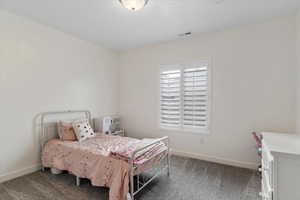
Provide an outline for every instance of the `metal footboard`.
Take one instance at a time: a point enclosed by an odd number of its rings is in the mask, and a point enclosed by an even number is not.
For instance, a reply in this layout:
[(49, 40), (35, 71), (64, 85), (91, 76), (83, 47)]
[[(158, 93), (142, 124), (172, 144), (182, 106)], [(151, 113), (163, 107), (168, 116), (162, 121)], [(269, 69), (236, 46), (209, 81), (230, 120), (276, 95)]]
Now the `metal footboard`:
[[(150, 183), (159, 175), (165, 170), (167, 170), (167, 174), (169, 177), (170, 173), (170, 146), (169, 137), (165, 137), (161, 138), (154, 141), (148, 145), (135, 151), (134, 152), (131, 157), (129, 162), (130, 166), (130, 195), (132, 200), (134, 200), (135, 195), (138, 193), (145, 187)], [(136, 174), (137, 182), (136, 189), (134, 183), (135, 170), (137, 167), (134, 163), (137, 154), (145, 149), (157, 144), (161, 143), (162, 141), (167, 147), (167, 152), (157, 165), (160, 165), (164, 163), (164, 167), (163, 165), (160, 170), (155, 173), (150, 179), (145, 182), (141, 183), (140, 178), (140, 174)]]

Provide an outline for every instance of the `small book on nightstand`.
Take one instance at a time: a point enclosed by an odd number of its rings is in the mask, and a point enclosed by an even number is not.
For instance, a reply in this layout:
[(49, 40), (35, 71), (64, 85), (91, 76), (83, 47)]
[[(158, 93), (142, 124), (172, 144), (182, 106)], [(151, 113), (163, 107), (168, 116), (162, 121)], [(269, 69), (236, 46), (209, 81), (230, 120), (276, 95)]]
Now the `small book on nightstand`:
[(123, 129), (121, 129), (117, 131), (111, 133), (111, 135), (118, 136), (123, 136), (124, 138), (125, 134), (125, 130)]

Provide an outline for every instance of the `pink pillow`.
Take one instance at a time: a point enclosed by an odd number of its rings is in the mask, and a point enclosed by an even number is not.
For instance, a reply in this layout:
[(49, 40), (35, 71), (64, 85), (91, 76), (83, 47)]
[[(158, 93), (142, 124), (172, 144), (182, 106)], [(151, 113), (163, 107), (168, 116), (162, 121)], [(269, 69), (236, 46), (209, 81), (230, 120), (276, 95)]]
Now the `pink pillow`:
[(76, 135), (74, 129), (72, 125), (72, 123), (65, 122), (61, 121), (59, 121), (58, 124), (58, 133), (61, 140), (68, 141), (75, 141), (77, 140)]

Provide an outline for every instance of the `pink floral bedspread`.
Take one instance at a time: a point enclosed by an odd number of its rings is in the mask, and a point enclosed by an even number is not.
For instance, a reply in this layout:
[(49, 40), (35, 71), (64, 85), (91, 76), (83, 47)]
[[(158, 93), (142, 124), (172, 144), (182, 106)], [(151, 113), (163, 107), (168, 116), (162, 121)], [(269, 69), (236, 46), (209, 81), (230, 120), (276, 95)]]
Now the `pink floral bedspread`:
[[(91, 180), (92, 185), (97, 186), (110, 187), (109, 196), (109, 200), (124, 200), (129, 189), (129, 177), (130, 169), (127, 160), (119, 159), (115, 156), (112, 156), (112, 152), (117, 152), (124, 149), (125, 146), (137, 146), (141, 144), (141, 140), (125, 137), (104, 135), (99, 133), (96, 137), (88, 139), (82, 142), (62, 141), (58, 139), (55, 139), (48, 141), (43, 150), (42, 157), (42, 162), (44, 167), (56, 168), (62, 170), (66, 170), (82, 178), (87, 178)], [(140, 165), (135, 172), (136, 174), (153, 166), (163, 158), (166, 152), (166, 147), (164, 151), (156, 151), (156, 154), (144, 154), (143, 159), (139, 160)]]
[(158, 142), (152, 145), (149, 145), (156, 141), (156, 139), (141, 139), (143, 140), (129, 142), (124, 145), (118, 147), (111, 150), (111, 155), (119, 159), (121, 159), (127, 162), (129, 162), (135, 151), (139, 149), (144, 148), (135, 154), (133, 162), (136, 164), (141, 165), (148, 161), (157, 155), (167, 150), (167, 149), (166, 145), (162, 142)]

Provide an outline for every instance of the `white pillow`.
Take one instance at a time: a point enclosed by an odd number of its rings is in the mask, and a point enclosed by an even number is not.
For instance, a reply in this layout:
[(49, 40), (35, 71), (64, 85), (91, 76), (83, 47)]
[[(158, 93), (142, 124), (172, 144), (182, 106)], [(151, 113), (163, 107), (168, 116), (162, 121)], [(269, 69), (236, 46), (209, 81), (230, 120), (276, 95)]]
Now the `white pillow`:
[(86, 140), (88, 138), (94, 137), (95, 135), (95, 134), (87, 119), (81, 119), (83, 120), (78, 120), (73, 122), (72, 125), (74, 129), (76, 136), (79, 142)]

